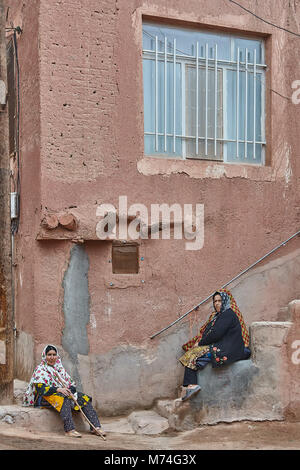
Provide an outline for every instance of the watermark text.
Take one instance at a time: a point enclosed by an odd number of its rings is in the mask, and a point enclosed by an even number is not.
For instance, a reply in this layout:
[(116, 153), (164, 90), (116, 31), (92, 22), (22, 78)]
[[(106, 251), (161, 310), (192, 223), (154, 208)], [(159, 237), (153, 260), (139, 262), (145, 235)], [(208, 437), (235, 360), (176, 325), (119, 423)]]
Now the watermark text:
[(127, 196), (119, 196), (119, 203), (117, 208), (112, 204), (102, 204), (97, 207), (96, 216), (101, 218), (96, 227), (96, 231), (97, 237), (101, 240), (117, 240), (160, 239), (169, 240), (172, 238), (176, 240), (186, 239), (185, 250), (200, 250), (204, 245), (204, 204), (185, 204), (182, 206), (177, 203), (170, 205), (165, 203), (159, 204), (150, 204), (150, 212), (144, 204), (138, 203), (133, 204), (128, 207)]

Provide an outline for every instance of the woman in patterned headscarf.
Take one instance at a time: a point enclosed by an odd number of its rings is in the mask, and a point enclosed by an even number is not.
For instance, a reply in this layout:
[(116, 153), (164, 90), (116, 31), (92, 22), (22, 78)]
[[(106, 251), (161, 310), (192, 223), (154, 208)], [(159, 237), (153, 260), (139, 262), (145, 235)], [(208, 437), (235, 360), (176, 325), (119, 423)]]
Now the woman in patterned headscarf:
[(78, 407), (71, 398), (72, 393), (82, 411), (97, 431), (90, 431), (100, 435), (105, 436), (96, 413), (91, 403), (91, 397), (76, 390), (75, 384), (63, 366), (56, 347), (52, 345), (47, 345), (44, 349), (42, 355), (42, 362), (35, 368), (27, 389), (24, 396), (23, 403), (24, 406), (38, 406), (53, 408), (60, 413), (62, 418), (66, 435), (73, 437), (81, 437), (81, 434), (76, 431), (72, 417), (72, 410), (80, 411)]
[(210, 316), (208, 320), (201, 328), (199, 334), (182, 347), (186, 352), (179, 360), (185, 367), (183, 386), (187, 387), (185, 395), (181, 400), (185, 401), (202, 389), (197, 383), (197, 375), (196, 371), (204, 368), (207, 363), (211, 362), (213, 368), (217, 367), (250, 357), (249, 342), (249, 335), (242, 316), (232, 295), (228, 290), (223, 289), (213, 295), (213, 301), (214, 311)]

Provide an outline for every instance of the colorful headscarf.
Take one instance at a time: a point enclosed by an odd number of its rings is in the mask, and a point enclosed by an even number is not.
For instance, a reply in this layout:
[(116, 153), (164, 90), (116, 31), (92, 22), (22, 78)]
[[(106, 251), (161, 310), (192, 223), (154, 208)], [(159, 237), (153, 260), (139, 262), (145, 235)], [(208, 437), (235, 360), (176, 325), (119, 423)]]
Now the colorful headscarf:
[(225, 292), (221, 291), (217, 293), (221, 294), (220, 295), (222, 300), (222, 303), (220, 313), (221, 313), (225, 311), (230, 308), (231, 308), (231, 304), (229, 295)]
[[(31, 378), (27, 389), (24, 395), (23, 406), (30, 406), (34, 405), (35, 394), (35, 384), (42, 383), (48, 386), (62, 387), (63, 386), (70, 388), (70, 386), (75, 386), (75, 384), (72, 380), (69, 374), (67, 373), (62, 364), (61, 359), (58, 353), (57, 348), (52, 345), (47, 345), (44, 349), (42, 353), (42, 361), (35, 369)], [(48, 366), (46, 358), (46, 351), (49, 346), (54, 350), (57, 351), (57, 359), (54, 366)]]
[[(238, 318), (241, 326), (242, 331), (242, 335), (245, 347), (249, 347), (249, 334), (245, 323), (242, 315), (237, 305), (237, 304), (230, 291), (226, 289), (220, 289), (218, 292), (220, 293), (222, 300), (222, 305), (220, 313), (230, 308), (234, 311)], [(183, 345), (182, 348), (187, 351), (194, 347), (196, 343), (200, 341), (207, 326), (212, 320), (216, 314), (215, 310), (209, 317), (207, 321), (202, 325), (200, 329), (199, 334)]]

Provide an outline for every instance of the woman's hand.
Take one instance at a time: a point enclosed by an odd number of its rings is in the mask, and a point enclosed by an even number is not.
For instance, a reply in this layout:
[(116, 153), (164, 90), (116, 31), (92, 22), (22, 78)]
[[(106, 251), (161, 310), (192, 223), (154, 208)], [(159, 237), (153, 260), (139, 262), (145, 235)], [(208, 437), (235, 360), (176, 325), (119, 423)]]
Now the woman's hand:
[(57, 388), (57, 392), (60, 393), (61, 393), (66, 396), (70, 396), (71, 394), (70, 390), (67, 388)]

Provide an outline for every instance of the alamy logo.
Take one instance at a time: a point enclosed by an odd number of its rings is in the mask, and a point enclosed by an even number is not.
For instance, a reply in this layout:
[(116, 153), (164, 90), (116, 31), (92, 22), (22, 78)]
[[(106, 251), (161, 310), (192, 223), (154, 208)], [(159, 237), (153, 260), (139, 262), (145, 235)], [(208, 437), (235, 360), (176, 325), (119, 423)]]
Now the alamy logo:
[(300, 340), (296, 340), (291, 344), (292, 349), (296, 349), (297, 350), (293, 352), (292, 357), (292, 363), (296, 365), (299, 365), (300, 363)]
[(299, 104), (300, 102), (300, 80), (295, 80), (294, 82), (293, 80), (292, 87), (294, 89), (296, 89), (297, 90), (293, 92), (292, 96), (292, 100), (293, 104)]
[(127, 196), (120, 196), (118, 210), (111, 204), (102, 204), (97, 207), (96, 216), (103, 218), (97, 223), (96, 230), (97, 237), (101, 240), (112, 240), (116, 239), (121, 240), (156, 239), (171, 239), (171, 229), (174, 229), (173, 238), (178, 240), (184, 238), (186, 240), (185, 247), (186, 250), (200, 250), (204, 244), (204, 204), (195, 204), (195, 211), (192, 204), (184, 204), (183, 207), (179, 204), (175, 203), (170, 206), (166, 203), (160, 204), (150, 204), (150, 214), (148, 209), (144, 204), (136, 203), (128, 207)]

